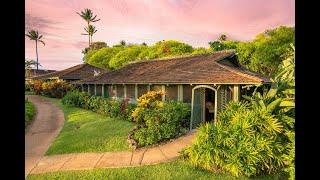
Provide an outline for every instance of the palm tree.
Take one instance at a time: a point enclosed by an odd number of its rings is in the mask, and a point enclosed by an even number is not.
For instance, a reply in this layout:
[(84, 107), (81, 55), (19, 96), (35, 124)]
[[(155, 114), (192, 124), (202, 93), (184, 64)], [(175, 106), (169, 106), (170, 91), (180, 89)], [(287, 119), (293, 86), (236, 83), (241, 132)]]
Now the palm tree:
[[(83, 18), (87, 23), (87, 28), (89, 28), (90, 22), (96, 22), (100, 20), (101, 19), (96, 19), (97, 17), (97, 15), (93, 16), (93, 13), (91, 9), (87, 9), (87, 8), (85, 9), (79, 13), (80, 12), (76, 12), (79, 16)], [(90, 45), (90, 36), (88, 33), (89, 43), (89, 47)]]
[(219, 41), (226, 41), (227, 40), (227, 36), (225, 34), (222, 34), (221, 36), (220, 34)]
[[(29, 60), (25, 59), (25, 75), (26, 77), (30, 76), (31, 71), (32, 67), (32, 66), (37, 65), (39, 64), (34, 60)], [(41, 66), (40, 63), (39, 65)]]
[(27, 32), (29, 33), (25, 35), (27, 36), (31, 39), (29, 40), (34, 40), (36, 44), (36, 52), (37, 62), (36, 60), (37, 66), (37, 71), (38, 69), (38, 63), (39, 65), (38, 58), (38, 52), (37, 47), (38, 41), (40, 42), (45, 46), (44, 40), (43, 42), (41, 39), (43, 36), (44, 35), (39, 35), (38, 31), (32, 30)]
[(93, 34), (97, 32), (96, 27), (92, 25), (88, 25), (90, 26), (84, 28), (84, 30), (88, 33), (84, 33), (81, 35), (88, 35), (89, 37), (89, 48), (90, 46), (93, 42), (92, 40)]

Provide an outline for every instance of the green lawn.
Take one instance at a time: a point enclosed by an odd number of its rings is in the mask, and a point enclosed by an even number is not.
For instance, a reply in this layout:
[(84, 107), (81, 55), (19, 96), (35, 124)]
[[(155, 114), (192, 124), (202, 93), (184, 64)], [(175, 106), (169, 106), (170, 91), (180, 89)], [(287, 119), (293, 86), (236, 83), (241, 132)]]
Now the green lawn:
[(25, 128), (29, 125), (33, 118), (35, 114), (35, 107), (30, 101), (26, 100), (25, 101)]
[[(204, 179), (219, 179), (223, 180), (236, 179), (249, 179), (247, 178), (236, 178), (226, 174), (218, 173), (214, 173), (201, 169), (193, 167), (182, 160), (178, 160), (173, 162), (147, 166), (127, 168), (119, 168), (88, 170), (78, 171), (56, 172), (34, 175), (29, 175), (26, 179), (31, 180), (38, 179), (36, 180), (47, 179), (79, 179), (83, 180), (100, 179), (149, 179)], [(285, 179), (278, 174), (276, 175), (256, 177), (251, 179), (272, 180)]]
[(60, 107), (63, 111), (65, 115), (66, 120), (63, 128), (58, 136), (54, 141), (46, 153), (46, 155), (61, 154), (69, 153), (92, 152), (103, 152), (120, 151), (129, 150), (127, 139), (128, 132), (133, 128), (134, 124), (130, 122), (122, 120), (110, 118), (101, 115), (84, 109), (62, 105), (59, 99), (49, 98), (42, 97), (51, 101)]

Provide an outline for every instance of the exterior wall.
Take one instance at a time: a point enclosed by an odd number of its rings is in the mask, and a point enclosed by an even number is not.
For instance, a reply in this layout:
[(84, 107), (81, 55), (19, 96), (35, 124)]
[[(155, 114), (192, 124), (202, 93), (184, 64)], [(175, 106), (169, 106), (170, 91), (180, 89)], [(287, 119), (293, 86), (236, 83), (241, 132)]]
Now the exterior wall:
[(120, 98), (124, 98), (124, 85), (116, 85), (117, 93), (117, 97)]
[(135, 99), (135, 85), (129, 84), (131, 85), (126, 85), (126, 92), (127, 98), (131, 99)]

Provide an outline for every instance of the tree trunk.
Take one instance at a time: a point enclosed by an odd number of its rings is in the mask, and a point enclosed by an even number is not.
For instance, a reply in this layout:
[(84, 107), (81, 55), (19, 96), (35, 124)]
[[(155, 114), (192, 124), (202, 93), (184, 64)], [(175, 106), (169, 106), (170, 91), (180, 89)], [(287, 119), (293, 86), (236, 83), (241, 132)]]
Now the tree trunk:
[[(88, 49), (89, 48), (90, 48), (91, 43), (90, 40), (90, 36), (89, 32), (88, 33), (89, 43)], [(88, 31), (89, 31), (89, 26), (90, 24), (89, 23), (91, 22), (87, 21), (87, 23)]]
[(36, 53), (37, 63), (37, 67), (36, 65), (37, 69), (38, 71), (38, 63), (39, 65), (38, 61), (38, 57), (37, 44), (37, 40), (35, 41), (36, 43)]

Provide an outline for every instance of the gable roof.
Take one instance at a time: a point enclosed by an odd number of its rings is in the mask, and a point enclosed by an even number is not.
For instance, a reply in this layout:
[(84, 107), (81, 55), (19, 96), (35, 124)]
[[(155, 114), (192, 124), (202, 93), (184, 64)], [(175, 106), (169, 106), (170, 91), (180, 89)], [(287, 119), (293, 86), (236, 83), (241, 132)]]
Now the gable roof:
[(39, 70), (35, 69), (29, 69), (29, 73), (26, 74), (26, 77), (31, 77), (39, 75), (41, 75), (54, 72), (57, 70), (52, 70), (38, 69)]
[(93, 77), (88, 78), (75, 82), (77, 84), (142, 84), (148, 83), (155, 84), (182, 84), (186, 83), (195, 84), (255, 84), (270, 82), (270, 79), (249, 71), (240, 66), (234, 58), (236, 57), (234, 51), (227, 50), (229, 51), (221, 51), (210, 54), (185, 57), (163, 60), (148, 60), (129, 64), (117, 70), (112, 71)]
[(89, 64), (80, 64), (63, 70), (50, 73), (42, 75), (32, 77), (31, 79), (46, 79), (55, 78), (71, 80), (77, 80), (95, 76), (94, 75), (94, 71), (96, 71), (102, 73), (107, 72), (108, 70), (96, 67)]

